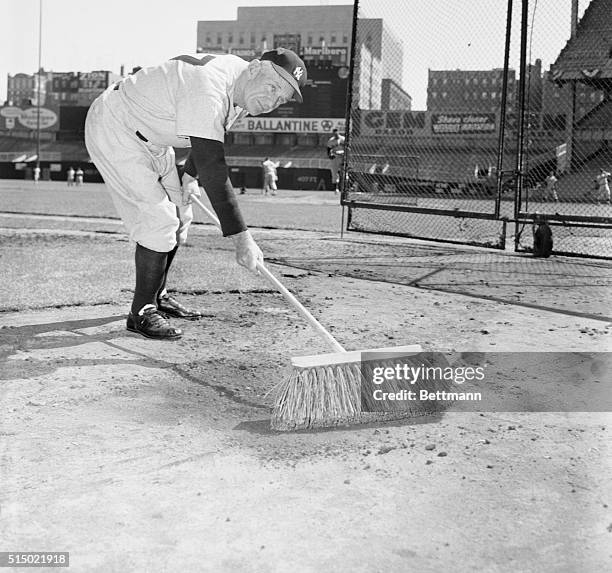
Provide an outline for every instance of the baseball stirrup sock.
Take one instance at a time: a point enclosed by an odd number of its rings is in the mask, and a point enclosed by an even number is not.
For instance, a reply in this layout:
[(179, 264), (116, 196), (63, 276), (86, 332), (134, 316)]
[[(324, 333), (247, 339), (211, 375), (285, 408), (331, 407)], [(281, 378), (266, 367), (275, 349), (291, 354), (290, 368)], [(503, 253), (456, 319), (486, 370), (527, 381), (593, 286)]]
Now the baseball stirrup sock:
[(165, 293), (166, 288), (166, 284), (168, 272), (178, 249), (178, 244), (171, 251), (167, 253), (167, 260), (161, 286), (158, 292), (157, 296), (160, 297)]
[(131, 310), (134, 315), (138, 313), (144, 305), (151, 304), (156, 306), (157, 294), (162, 287), (166, 270), (168, 253), (160, 253), (137, 244), (135, 253), (136, 275), (136, 283), (133, 301)]

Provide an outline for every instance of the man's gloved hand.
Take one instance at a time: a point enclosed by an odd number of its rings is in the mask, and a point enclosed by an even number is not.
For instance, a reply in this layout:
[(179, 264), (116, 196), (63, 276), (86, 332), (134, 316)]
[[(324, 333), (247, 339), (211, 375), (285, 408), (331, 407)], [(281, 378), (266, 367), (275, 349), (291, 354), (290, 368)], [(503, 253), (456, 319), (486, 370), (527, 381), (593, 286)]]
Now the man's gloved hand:
[(249, 230), (247, 230), (231, 236), (235, 246), (236, 258), (237, 263), (252, 272), (257, 273), (256, 266), (259, 263), (263, 264), (263, 254), (262, 252), (252, 237)]
[(193, 177), (186, 173), (184, 173), (182, 177), (181, 187), (182, 201), (183, 205), (188, 205), (192, 204), (192, 194), (199, 198), (202, 194), (197, 179)]

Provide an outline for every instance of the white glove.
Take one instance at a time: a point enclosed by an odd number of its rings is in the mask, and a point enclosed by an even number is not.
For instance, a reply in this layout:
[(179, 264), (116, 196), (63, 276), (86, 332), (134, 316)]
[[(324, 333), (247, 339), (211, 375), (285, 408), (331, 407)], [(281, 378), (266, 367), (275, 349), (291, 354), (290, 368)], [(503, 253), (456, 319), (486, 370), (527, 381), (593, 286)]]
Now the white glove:
[(185, 172), (182, 177), (181, 189), (182, 199), (182, 205), (188, 205), (192, 204), (192, 195), (193, 195), (199, 198), (203, 195), (198, 184), (198, 180)]
[(257, 274), (258, 272), (256, 268), (257, 264), (259, 263), (263, 264), (263, 254), (262, 252), (252, 237), (249, 230), (230, 236), (234, 243), (236, 252), (236, 260), (238, 264)]

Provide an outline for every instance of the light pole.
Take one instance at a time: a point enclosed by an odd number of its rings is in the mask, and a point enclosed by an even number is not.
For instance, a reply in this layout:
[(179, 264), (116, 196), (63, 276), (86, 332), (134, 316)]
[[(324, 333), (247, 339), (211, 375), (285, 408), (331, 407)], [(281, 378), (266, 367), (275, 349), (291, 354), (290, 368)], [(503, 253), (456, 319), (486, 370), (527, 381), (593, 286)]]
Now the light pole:
[(39, 40), (38, 51), (37, 96), (37, 133), (36, 156), (36, 166), (39, 171), (40, 169), (40, 130), (41, 98), (41, 84), (42, 80), (41, 76), (42, 46), (42, 0), (39, 0)]

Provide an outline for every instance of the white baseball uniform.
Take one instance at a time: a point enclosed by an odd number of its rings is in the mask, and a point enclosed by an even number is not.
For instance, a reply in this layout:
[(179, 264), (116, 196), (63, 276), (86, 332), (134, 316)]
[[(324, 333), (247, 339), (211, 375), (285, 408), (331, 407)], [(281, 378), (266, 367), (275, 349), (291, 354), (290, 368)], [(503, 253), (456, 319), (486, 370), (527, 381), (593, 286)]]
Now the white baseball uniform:
[(264, 186), (263, 190), (265, 194), (269, 190), (275, 193), (277, 189), (276, 181), (277, 179), (277, 168), (278, 164), (271, 160), (267, 159), (262, 163), (264, 174)]
[(338, 136), (332, 136), (327, 143), (327, 148), (332, 162), (331, 171), (333, 184), (337, 185), (339, 181), (339, 173), (343, 160), (345, 137), (338, 134)]
[(127, 229), (131, 239), (149, 249), (159, 252), (168, 252), (186, 241), (188, 228), (193, 218), (191, 205), (182, 206), (181, 186), (175, 163), (174, 147), (190, 147), (190, 136), (223, 142), (225, 132), (243, 111), (233, 103), (233, 91), (236, 78), (247, 68), (248, 62), (234, 55), (220, 55), (201, 59), (183, 55), (154, 67), (144, 68), (109, 88), (94, 101), (88, 113), (85, 128), (86, 146), (93, 161), (103, 177), (117, 210)]
[(609, 184), (610, 173), (606, 171), (601, 171), (596, 177), (596, 181), (598, 189), (598, 200), (609, 202), (611, 201), (611, 192)]

